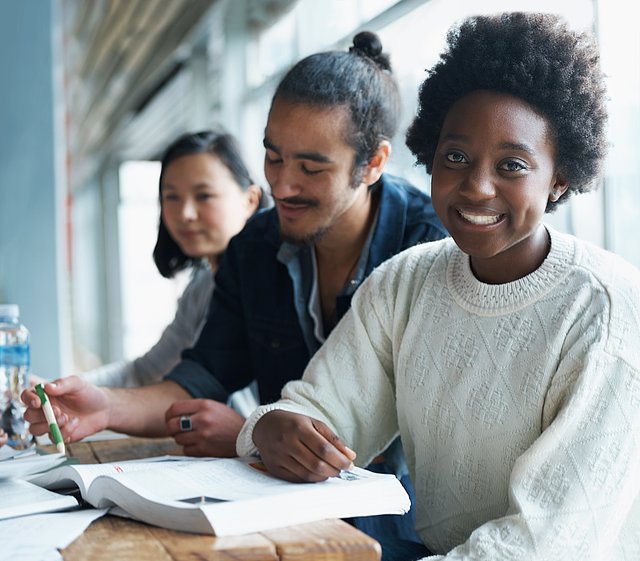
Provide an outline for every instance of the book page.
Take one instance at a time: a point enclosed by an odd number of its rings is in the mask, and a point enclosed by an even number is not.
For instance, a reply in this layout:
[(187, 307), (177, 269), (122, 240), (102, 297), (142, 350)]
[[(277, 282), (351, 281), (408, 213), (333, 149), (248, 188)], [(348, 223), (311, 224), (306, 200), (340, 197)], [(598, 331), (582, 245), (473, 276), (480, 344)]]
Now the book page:
[(227, 459), (214, 459), (207, 462), (179, 461), (169, 464), (157, 465), (152, 469), (145, 472), (124, 472), (114, 477), (122, 484), (144, 497), (157, 501), (176, 500), (188, 502), (204, 502), (203, 497), (210, 501), (227, 501), (247, 499), (290, 492), (293, 488), (300, 491), (304, 486), (315, 484), (293, 484), (277, 478), (268, 474), (263, 464), (257, 459), (245, 460), (234, 458)]
[(176, 462), (195, 461), (191, 459), (177, 456), (164, 456), (145, 460), (137, 460), (100, 464), (78, 464), (62, 466), (43, 473), (30, 476), (28, 480), (35, 484), (48, 489), (62, 489), (71, 487), (75, 485), (79, 487), (85, 499), (86, 491), (94, 480), (100, 476), (113, 476), (123, 473), (153, 469), (157, 469), (158, 464)]

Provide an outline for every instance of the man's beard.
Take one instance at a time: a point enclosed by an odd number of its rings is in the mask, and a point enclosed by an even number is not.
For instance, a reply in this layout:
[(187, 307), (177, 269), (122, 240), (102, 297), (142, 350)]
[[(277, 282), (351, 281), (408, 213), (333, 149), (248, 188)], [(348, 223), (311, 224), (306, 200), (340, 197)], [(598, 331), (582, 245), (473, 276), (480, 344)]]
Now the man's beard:
[(281, 237), (283, 240), (293, 244), (302, 246), (304, 245), (308, 246), (313, 245), (320, 241), (329, 230), (329, 226), (323, 226), (313, 232), (299, 235), (291, 234), (281, 231)]
[[(283, 240), (296, 245), (311, 245), (316, 243), (327, 233), (329, 226), (325, 225), (321, 226), (314, 232), (302, 234), (288, 233), (282, 230), (282, 223), (280, 223), (280, 233)], [(284, 202), (295, 204), (305, 204), (312, 208), (317, 208), (319, 203), (315, 200), (295, 196), (282, 199), (278, 199)]]

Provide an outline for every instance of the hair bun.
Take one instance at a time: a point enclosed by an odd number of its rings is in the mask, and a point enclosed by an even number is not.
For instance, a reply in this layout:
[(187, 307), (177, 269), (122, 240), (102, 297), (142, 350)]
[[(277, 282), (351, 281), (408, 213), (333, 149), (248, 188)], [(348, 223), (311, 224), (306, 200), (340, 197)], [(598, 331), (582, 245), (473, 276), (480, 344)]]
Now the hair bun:
[(353, 45), (349, 50), (349, 51), (366, 57), (372, 60), (381, 68), (385, 70), (391, 70), (391, 67), (388, 55), (384, 54), (382, 51), (382, 44), (379, 38), (375, 33), (367, 31), (363, 31), (354, 36)]

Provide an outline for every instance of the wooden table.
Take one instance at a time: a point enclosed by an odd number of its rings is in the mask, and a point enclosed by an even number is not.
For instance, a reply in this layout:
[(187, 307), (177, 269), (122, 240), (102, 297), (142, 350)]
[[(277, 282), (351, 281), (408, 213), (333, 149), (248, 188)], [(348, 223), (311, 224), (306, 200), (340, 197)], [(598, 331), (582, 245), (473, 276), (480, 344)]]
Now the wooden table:
[[(107, 515), (92, 523), (85, 533), (62, 551), (63, 560), (68, 561), (246, 561), (380, 561), (380, 546), (376, 541), (341, 520), (328, 520), (246, 535), (219, 537), (191, 534), (159, 528), (130, 520)], [(76, 443), (68, 445), (68, 453), (83, 463), (102, 463), (169, 454), (181, 456), (182, 450), (170, 439), (154, 439), (128, 438), (123, 439)]]

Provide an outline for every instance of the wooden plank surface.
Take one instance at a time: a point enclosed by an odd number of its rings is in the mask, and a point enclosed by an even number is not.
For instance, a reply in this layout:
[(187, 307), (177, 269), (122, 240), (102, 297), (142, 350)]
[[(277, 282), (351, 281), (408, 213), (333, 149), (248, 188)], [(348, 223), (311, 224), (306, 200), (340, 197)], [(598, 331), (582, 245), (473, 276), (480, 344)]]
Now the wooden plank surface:
[(68, 547), (60, 552), (65, 561), (172, 561), (173, 557), (165, 550), (161, 542), (154, 537), (150, 526), (112, 516), (105, 516), (92, 523), (86, 531)]
[(283, 561), (314, 561), (319, 559), (329, 561), (379, 561), (381, 553), (380, 545), (374, 540), (341, 520), (326, 520), (315, 522), (262, 532), (263, 535), (273, 541), (276, 545), (279, 559)]
[[(68, 457), (76, 459), (80, 463), (107, 463), (133, 459), (138, 459), (168, 455), (184, 455), (182, 447), (176, 444), (174, 440), (169, 438), (147, 438), (130, 437), (111, 440), (86, 441), (66, 444)], [(50, 445), (41, 447), (50, 452), (56, 451), (54, 446)]]
[(260, 534), (252, 534), (241, 536), (228, 536), (222, 537), (200, 536), (158, 528), (153, 528), (152, 533), (163, 545), (173, 560), (178, 561), (206, 560), (211, 561), (278, 561), (276, 546), (273, 542)]
[(201, 535), (184, 533), (150, 526), (142, 523), (112, 516), (105, 516), (92, 524), (87, 531), (62, 552), (64, 561), (191, 561), (195, 560), (220, 561), (278, 561), (276, 546), (272, 541), (259, 534), (219, 538)]
[[(79, 463), (91, 464), (95, 463), (99, 463), (99, 461), (92, 450), (91, 443), (77, 442), (77, 443), (66, 444), (66, 452), (69, 457), (75, 460)], [(55, 448), (52, 446), (47, 447), (51, 452), (55, 452)]]
[(101, 463), (105, 463), (116, 462), (124, 460), (146, 458), (167, 455), (184, 455), (182, 447), (176, 444), (174, 440), (169, 438), (152, 439), (150, 438), (133, 438), (99, 441), (91, 442), (91, 448), (97, 459)]

